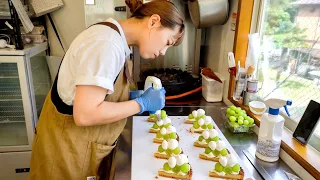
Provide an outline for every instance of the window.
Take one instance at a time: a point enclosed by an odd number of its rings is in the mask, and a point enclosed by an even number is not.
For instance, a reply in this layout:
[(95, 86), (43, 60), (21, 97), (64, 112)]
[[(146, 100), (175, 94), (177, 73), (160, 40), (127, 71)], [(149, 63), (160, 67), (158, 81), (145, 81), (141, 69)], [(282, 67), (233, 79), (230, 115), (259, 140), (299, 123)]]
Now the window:
[[(274, 97), (292, 99), (293, 105), (289, 109), (291, 116), (284, 124), (292, 131), (294, 131), (308, 104), (311, 99), (320, 102), (320, 29), (319, 25), (320, 17), (320, 1), (306, 0), (265, 0), (260, 7), (260, 19), (258, 30), (261, 40), (261, 54), (258, 65), (257, 77), (262, 87), (257, 96), (262, 99), (268, 99)], [(317, 150), (320, 150), (320, 145), (312, 142), (317, 142), (316, 138), (320, 139), (320, 126), (319, 124), (310, 142)]]

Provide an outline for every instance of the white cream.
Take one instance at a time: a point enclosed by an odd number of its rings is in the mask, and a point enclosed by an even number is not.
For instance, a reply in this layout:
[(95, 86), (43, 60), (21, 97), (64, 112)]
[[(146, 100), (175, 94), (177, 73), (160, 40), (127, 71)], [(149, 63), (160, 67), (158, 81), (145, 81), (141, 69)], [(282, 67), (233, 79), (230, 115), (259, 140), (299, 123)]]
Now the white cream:
[(162, 120), (158, 120), (156, 123), (159, 127), (163, 125), (163, 121)]
[(165, 140), (163, 140), (162, 143), (162, 147), (165, 151), (168, 147), (168, 142)]
[[(160, 171), (168, 173), (175, 174), (173, 171), (169, 170), (167, 171), (163, 169), (159, 169), (159, 171)], [(186, 173), (184, 173), (180, 171), (176, 174), (179, 175), (184, 176), (188, 174)]]
[(208, 143), (208, 147), (209, 146), (211, 150), (215, 150), (216, 148), (216, 142), (215, 141), (211, 141)]
[(167, 117), (163, 119), (163, 124), (165, 125), (171, 123), (171, 119)]
[(198, 123), (200, 126), (204, 125), (204, 121), (201, 117), (198, 121)]
[(203, 109), (199, 109), (197, 110), (197, 114), (200, 118), (200, 116), (205, 115), (205, 111)]
[(224, 141), (220, 140), (219, 139), (216, 143), (216, 148), (219, 152), (220, 151), (225, 148), (226, 145), (225, 145)]
[(170, 168), (174, 168), (176, 165), (176, 158), (172, 156), (168, 159), (168, 163), (170, 167)]
[(206, 140), (203, 139), (202, 141), (197, 140), (198, 143), (202, 145), (206, 145), (207, 144)]
[(237, 164), (237, 158), (232, 154), (228, 154), (227, 157), (228, 161), (228, 165), (232, 167), (236, 164)]
[(182, 173), (184, 172), (180, 171), (176, 174), (183, 176), (187, 175), (187, 173)]
[(194, 119), (189, 119), (188, 117), (187, 121), (191, 121), (192, 122), (197, 121)]
[(195, 110), (191, 112), (193, 113), (192, 114), (195, 119), (198, 115), (198, 112)]
[(212, 123), (212, 119), (210, 117), (206, 116), (204, 120), (204, 123), (207, 125)]
[(204, 139), (208, 139), (209, 137), (209, 132), (210, 131), (206, 130), (202, 132), (202, 137), (203, 135)]
[(179, 145), (177, 140), (175, 139), (169, 139), (168, 142), (168, 148), (172, 150), (173, 150), (179, 146), (177, 145)]
[(209, 131), (209, 136), (210, 138), (214, 138), (214, 137), (218, 136), (218, 132), (214, 129), (207, 130)]
[(167, 171), (161, 168), (161, 169), (158, 170), (164, 172), (169, 173), (175, 173), (173, 171), (169, 170)]
[(203, 152), (201, 154), (209, 158), (211, 158), (215, 157), (213, 153), (211, 152), (208, 154), (207, 154)]
[(220, 176), (225, 176), (226, 175), (224, 171), (220, 172), (218, 172), (215, 170), (212, 171), (214, 172)]
[(159, 131), (159, 129), (156, 129), (151, 127), (150, 129), (157, 131)]
[(236, 172), (233, 172), (230, 174), (234, 175), (238, 175), (240, 171)]
[(161, 128), (160, 133), (163, 135), (165, 135), (167, 132), (166, 128), (162, 127), (164, 128)]
[(174, 132), (175, 133), (176, 132), (176, 128), (172, 126), (169, 126), (167, 129), (167, 134), (173, 133)]
[(227, 158), (223, 156), (219, 158), (219, 162), (223, 167), (227, 166)]

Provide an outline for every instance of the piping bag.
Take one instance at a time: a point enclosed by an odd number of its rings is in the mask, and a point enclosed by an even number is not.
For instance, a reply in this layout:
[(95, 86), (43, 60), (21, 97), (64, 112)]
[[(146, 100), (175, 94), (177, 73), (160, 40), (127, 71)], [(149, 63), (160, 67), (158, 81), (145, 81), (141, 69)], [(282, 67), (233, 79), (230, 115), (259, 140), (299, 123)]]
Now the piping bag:
[[(160, 79), (156, 77), (152, 76), (148, 76), (145, 81), (144, 90), (145, 91), (149, 88), (151, 87), (156, 90), (160, 90), (162, 88), (162, 84)], [(157, 112), (151, 111), (149, 111), (150, 114), (154, 114)]]

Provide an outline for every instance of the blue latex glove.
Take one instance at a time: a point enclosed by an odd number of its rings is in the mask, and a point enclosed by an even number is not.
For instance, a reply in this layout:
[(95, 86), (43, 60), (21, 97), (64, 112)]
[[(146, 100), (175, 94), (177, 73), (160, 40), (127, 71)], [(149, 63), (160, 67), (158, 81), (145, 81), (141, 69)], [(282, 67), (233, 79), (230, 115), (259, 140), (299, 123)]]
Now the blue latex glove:
[(140, 111), (139, 114), (143, 113), (145, 111), (156, 111), (163, 108), (165, 105), (165, 93), (166, 91), (162, 87), (160, 90), (156, 90), (151, 87), (152, 88), (147, 89), (141, 96), (135, 99), (134, 100), (139, 103), (140, 107)]

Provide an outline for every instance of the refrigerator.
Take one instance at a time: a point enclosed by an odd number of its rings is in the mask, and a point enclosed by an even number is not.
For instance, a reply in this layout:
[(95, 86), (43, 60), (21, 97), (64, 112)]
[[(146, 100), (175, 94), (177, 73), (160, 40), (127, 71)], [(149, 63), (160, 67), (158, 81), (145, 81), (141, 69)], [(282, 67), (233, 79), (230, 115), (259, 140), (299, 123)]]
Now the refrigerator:
[(35, 126), (37, 122), (46, 96), (51, 87), (50, 75), (46, 60), (45, 50), (47, 49), (47, 43), (28, 46), (23, 50), (0, 49), (0, 163), (0, 179), (13, 179), (18, 180), (27, 179), (30, 165), (31, 152)]

